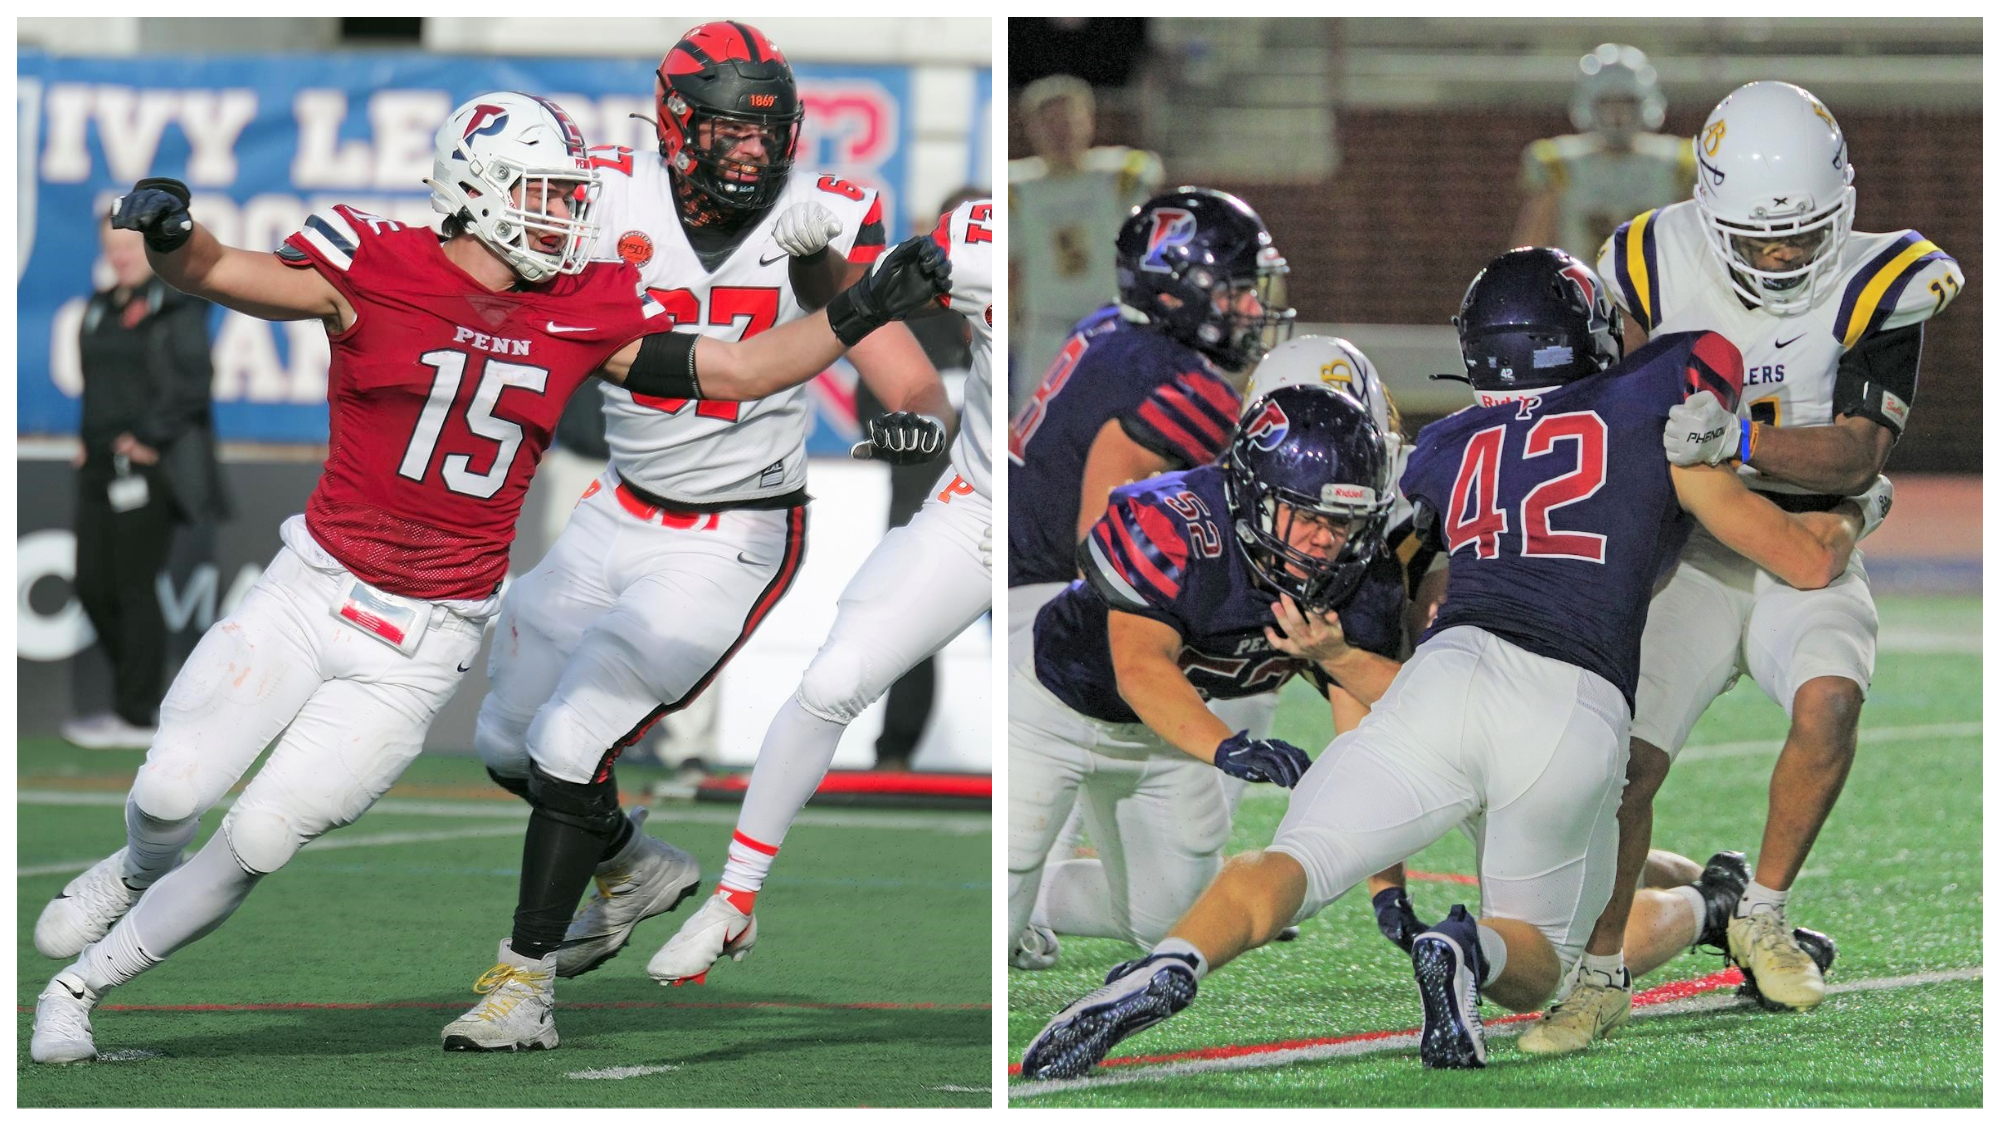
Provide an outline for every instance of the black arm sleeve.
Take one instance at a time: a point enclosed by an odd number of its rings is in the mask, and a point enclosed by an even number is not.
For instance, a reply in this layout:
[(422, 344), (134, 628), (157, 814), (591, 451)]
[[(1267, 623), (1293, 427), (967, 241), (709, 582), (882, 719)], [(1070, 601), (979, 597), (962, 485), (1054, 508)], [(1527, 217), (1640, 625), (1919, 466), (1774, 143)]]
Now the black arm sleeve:
[(646, 336), (641, 339), (639, 351), (621, 385), (632, 393), (661, 397), (690, 399), (702, 398), (694, 364), (697, 334), (669, 331)]
[(1924, 324), (1919, 323), (1873, 335), (1845, 353), (1838, 363), (1832, 406), (1835, 416), (1847, 415), (1866, 418), (1883, 426), (1900, 439), (1916, 394)]

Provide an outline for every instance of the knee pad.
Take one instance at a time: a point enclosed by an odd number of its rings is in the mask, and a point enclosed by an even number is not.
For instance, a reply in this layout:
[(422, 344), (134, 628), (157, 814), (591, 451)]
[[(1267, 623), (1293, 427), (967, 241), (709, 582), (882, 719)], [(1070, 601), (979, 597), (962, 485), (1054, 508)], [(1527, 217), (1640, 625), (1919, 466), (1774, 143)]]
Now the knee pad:
[(529, 756), (527, 745), (528, 718), (518, 719), (505, 713), (502, 708), (495, 705), (495, 697), (490, 694), (478, 712), (475, 730), (475, 750), (490, 773), (525, 780), (528, 772)]
[(197, 816), (200, 812), (198, 796), (190, 778), (183, 772), (179, 773), (148, 762), (137, 772), (129, 799), (141, 815), (151, 820), (166, 823), (177, 823)]
[(238, 865), (251, 875), (264, 875), (274, 872), (289, 862), (302, 844), (290, 819), (269, 809), (234, 810), (223, 822), (222, 829)]
[(609, 840), (618, 834), (624, 819), (621, 814), (615, 781), (608, 778), (604, 782), (580, 783), (566, 781), (547, 774), (537, 765), (531, 765), (528, 785), (530, 801), (538, 812), (556, 821), (574, 826), (593, 836)]
[(487, 770), (489, 778), (497, 785), (532, 805), (534, 801), (530, 791), (529, 779), (525, 776), (514, 777), (505, 775), (490, 767)]
[(836, 647), (830, 644), (817, 654), (806, 671), (797, 692), (797, 697), (802, 708), (816, 717), (845, 726), (850, 724), (887, 689), (887, 684), (877, 685), (870, 682), (871, 654), (851, 646)]

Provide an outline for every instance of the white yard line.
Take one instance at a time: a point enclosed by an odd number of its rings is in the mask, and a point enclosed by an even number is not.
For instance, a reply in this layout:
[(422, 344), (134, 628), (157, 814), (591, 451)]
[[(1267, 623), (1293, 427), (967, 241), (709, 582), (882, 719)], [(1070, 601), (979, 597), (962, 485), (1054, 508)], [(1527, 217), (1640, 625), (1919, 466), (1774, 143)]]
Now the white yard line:
[[(528, 811), (525, 804), (485, 801), (464, 803), (386, 798), (370, 810), (370, 815), (409, 815), (495, 819), (509, 824), (427, 832), (401, 832), (328, 836), (307, 846), (312, 852), (351, 848), (517, 836)], [(916, 831), (958, 836), (980, 835), (990, 831), (989, 819), (942, 812), (933, 814), (870, 810), (807, 810), (794, 822), (798, 826), (885, 831)], [(125, 794), (99, 791), (23, 790), (18, 795), (19, 805), (71, 807), (123, 807)], [(672, 806), (655, 808), (648, 823), (662, 825), (727, 826), (737, 822), (737, 809), (726, 807), (701, 808)], [(17, 878), (72, 874), (88, 869), (99, 857), (17, 867)]]
[[(1983, 721), (1897, 727), (1865, 728), (1859, 731), (1859, 742), (1864, 743), (1914, 741), (1938, 738), (1955, 738), (1978, 737), (1983, 733)], [(1697, 761), (1775, 754), (1782, 748), (1782, 739), (1773, 740), (1765, 739), (1687, 746), (1676, 760), (1676, 764)]]
[(677, 1065), (655, 1065), (653, 1066), (638, 1066), (618, 1067), (572, 1072), (565, 1075), (566, 1078), (585, 1080), (619, 1080), (675, 1071), (681, 1068)]
[[(1014, 1101), (1075, 1090), (1096, 1090), (1118, 1085), (1167, 1080), (1191, 1075), (1257, 1069), (1415, 1048), (1420, 1033), (1413, 1030), (1402, 1034), (1212, 1060), (1194, 1060), (1158, 1065), (1121, 1067), (1097, 1077), (1020, 1083), (1009, 1087), (1009, 1098)], [(1840, 982), (1827, 986), (1828, 994), (1899, 989), (1948, 982), (1982, 979), (1983, 968), (1977, 968)], [(1751, 1005), (1730, 992), (1718, 992), (1681, 1000), (1650, 1005), (1633, 1010), (1633, 1018), (1646, 1018)], [(1517, 1035), (1531, 1025), (1531, 1020), (1487, 1028), (1489, 1040)]]

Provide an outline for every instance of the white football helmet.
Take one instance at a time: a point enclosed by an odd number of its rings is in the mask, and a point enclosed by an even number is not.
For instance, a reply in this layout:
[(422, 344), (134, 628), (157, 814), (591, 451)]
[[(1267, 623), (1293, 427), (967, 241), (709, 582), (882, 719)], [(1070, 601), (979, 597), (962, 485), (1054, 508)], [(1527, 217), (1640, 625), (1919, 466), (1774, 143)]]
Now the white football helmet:
[(1243, 398), (1247, 404), (1280, 387), (1295, 385), (1328, 385), (1345, 393), (1365, 407), (1376, 426), (1385, 436), (1395, 436), (1400, 419), (1374, 366), (1361, 350), (1345, 338), (1308, 335), (1292, 338), (1269, 351), (1252, 372)]
[[(1580, 59), (1580, 74), (1573, 93), (1570, 111), (1573, 125), (1581, 131), (1606, 133), (1626, 141), (1641, 126), (1647, 131), (1657, 131), (1665, 121), (1666, 100), (1659, 86), (1657, 72), (1639, 48), (1606, 42)], [(1637, 120), (1621, 126), (1600, 120), (1597, 108), (1599, 101), (1611, 98), (1629, 98), (1637, 104)]]
[[(429, 180), (432, 208), (454, 219), (501, 257), (526, 281), (537, 284), (559, 274), (579, 274), (587, 263), (597, 232), (590, 219), (602, 180), (589, 161), (582, 132), (561, 108), (542, 97), (516, 92), (492, 92), (475, 97), (454, 111), (436, 134), (434, 172)], [(566, 204), (567, 216), (547, 213), (556, 200)]]
[[(1695, 196), (1711, 250), (1724, 267), (1733, 289), (1744, 299), (1782, 317), (1808, 311), (1832, 290), (1841, 250), (1851, 230), (1856, 201), (1844, 133), (1825, 106), (1808, 91), (1786, 83), (1765, 80), (1740, 87), (1716, 106), (1696, 140), (1697, 174)], [(1806, 252), (1801, 264), (1782, 270), (1757, 269), (1749, 255), (1758, 245), (1785, 241)]]

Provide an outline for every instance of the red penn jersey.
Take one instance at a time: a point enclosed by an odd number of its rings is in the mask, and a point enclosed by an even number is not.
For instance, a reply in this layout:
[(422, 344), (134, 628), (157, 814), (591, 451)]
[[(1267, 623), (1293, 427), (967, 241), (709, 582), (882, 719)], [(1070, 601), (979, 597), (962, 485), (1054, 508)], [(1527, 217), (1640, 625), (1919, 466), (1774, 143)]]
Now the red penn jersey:
[(585, 379), (628, 341), (672, 327), (663, 307), (645, 292), (633, 268), (621, 262), (591, 262), (584, 271), (529, 288), (494, 293), (449, 261), (434, 231), (338, 205), (310, 216), (277, 253), (286, 264), (319, 272), (350, 302), (357, 319), (346, 331), (331, 337), (329, 455), (305, 511), (306, 526), (318, 544), (360, 579), (393, 594), (428, 600), (484, 599), (493, 595), (507, 571), (508, 551), (525, 493), (565, 402)]

